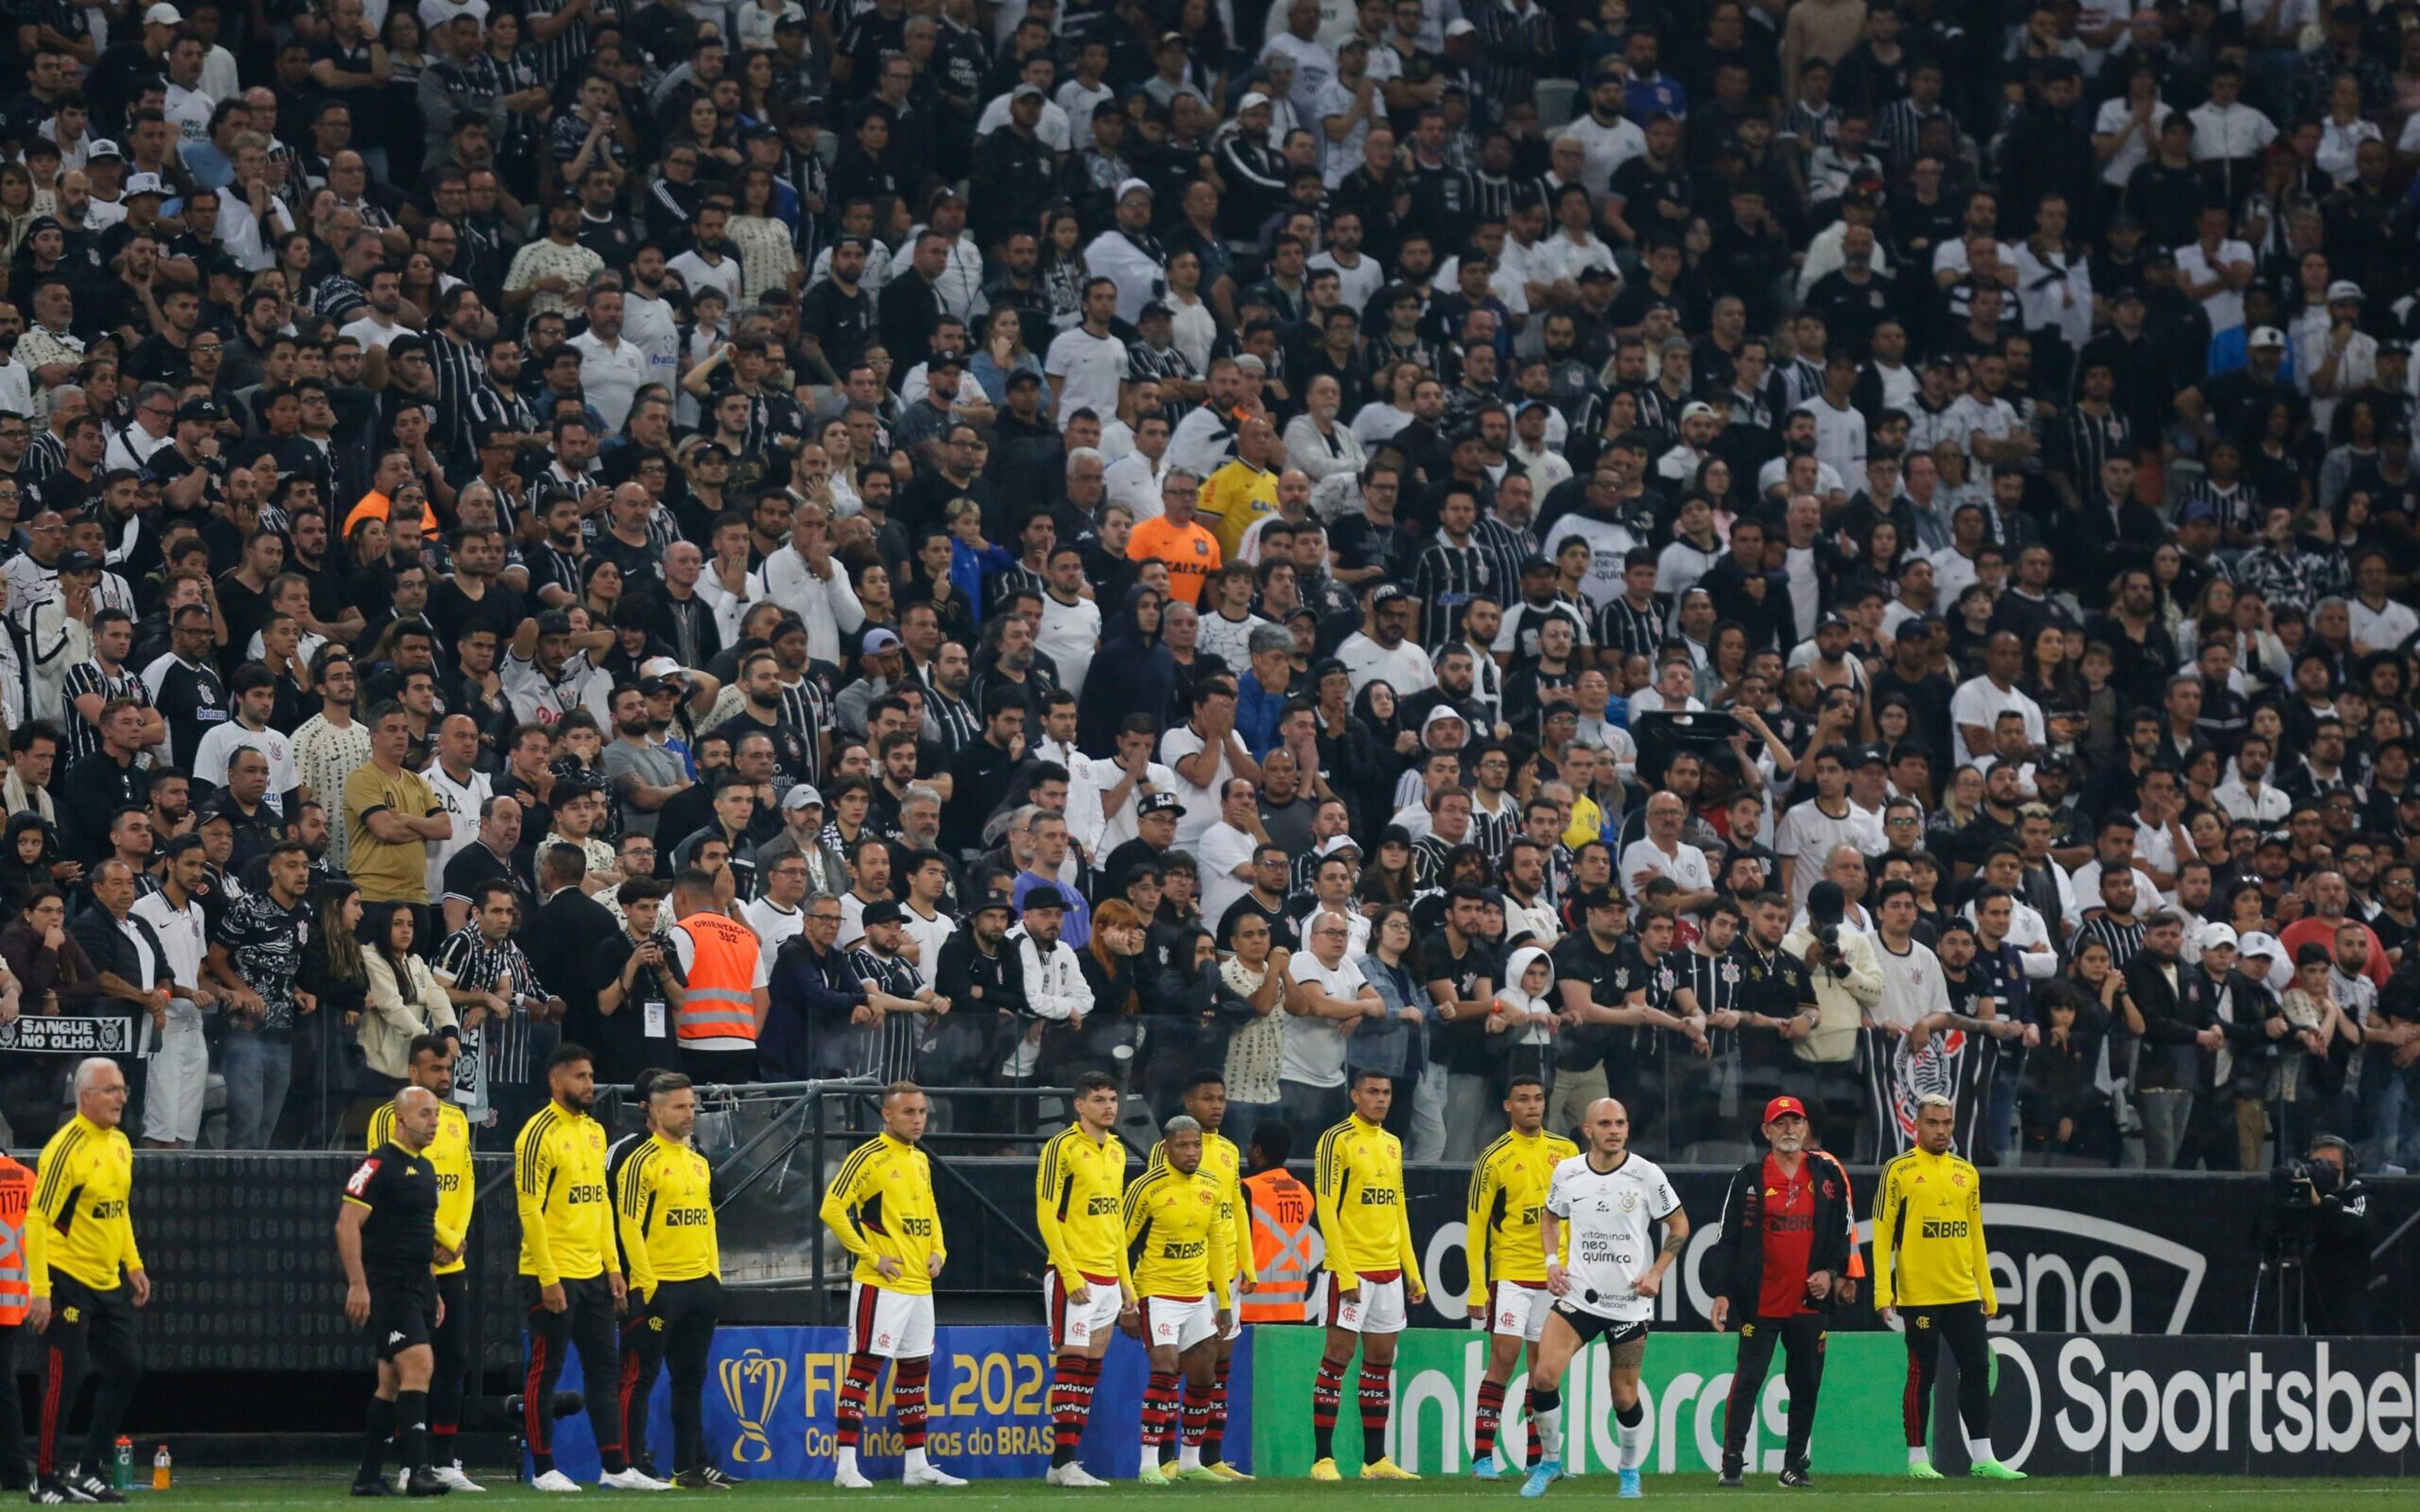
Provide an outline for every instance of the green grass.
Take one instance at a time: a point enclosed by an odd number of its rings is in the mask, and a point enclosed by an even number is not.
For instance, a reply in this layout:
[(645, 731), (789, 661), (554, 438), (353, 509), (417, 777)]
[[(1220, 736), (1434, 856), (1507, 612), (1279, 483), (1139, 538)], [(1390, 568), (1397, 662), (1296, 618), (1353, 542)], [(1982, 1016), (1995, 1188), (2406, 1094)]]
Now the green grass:
[[(1893, 1477), (1844, 1476), (1823, 1479), (1817, 1491), (1794, 1493), (1792, 1500), (1842, 1508), (1868, 1505), (1900, 1507), (1917, 1498), (1969, 1497), (2021, 1501), (2048, 1510), (2052, 1499), (2090, 1499), (2109, 1512), (2251, 1512), (2279, 1499), (2326, 1497), (2334, 1505), (2384, 1509), (2389, 1497), (2409, 1504), (2410, 1485), (2397, 1480), (2311, 1479), (2251, 1481), (2224, 1476), (2037, 1480), (2017, 1486), (1957, 1480), (1921, 1487)], [(1076, 1502), (1123, 1508), (1143, 1493), (1129, 1484), (1094, 1497), (1031, 1481), (977, 1483), (962, 1491), (906, 1490), (893, 1485), (845, 1496), (824, 1484), (764, 1482), (730, 1493), (672, 1492), (667, 1499), (758, 1504), (810, 1502), (946, 1503), (976, 1507)], [(1435, 1502), (1448, 1497), (1485, 1497), (1518, 1504), (1516, 1481), (1488, 1487), (1456, 1478), (1413, 1484), (1315, 1486), (1304, 1481), (1274, 1481), (1218, 1488), (1174, 1487), (1149, 1499), (1211, 1500), (1249, 1507), (1298, 1509), (1305, 1501), (1327, 1500), (1342, 1504)], [(138, 1491), (133, 1504), (235, 1509), (343, 1504), (348, 1471), (334, 1467), (316, 1473), (202, 1472), (181, 1474), (164, 1497)], [(1648, 1475), (1643, 1484), (1649, 1502), (1695, 1507), (1784, 1497), (1770, 1477), (1753, 1479), (1744, 1491), (1719, 1491), (1708, 1478)], [(451, 1500), (483, 1508), (502, 1503), (563, 1504), (563, 1497), (541, 1496), (499, 1475), (481, 1477), (488, 1494)], [(1545, 1501), (1596, 1505), (1614, 1502), (1612, 1475), (1559, 1484)], [(591, 1489), (586, 1497), (605, 1496), (615, 1505), (641, 1499)]]

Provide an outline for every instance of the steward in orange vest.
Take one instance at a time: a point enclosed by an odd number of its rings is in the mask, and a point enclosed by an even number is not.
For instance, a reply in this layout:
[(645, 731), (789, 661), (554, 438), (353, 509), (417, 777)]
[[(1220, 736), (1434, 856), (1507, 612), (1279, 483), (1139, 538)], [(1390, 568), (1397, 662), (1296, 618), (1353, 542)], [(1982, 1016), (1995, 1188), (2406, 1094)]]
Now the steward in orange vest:
[(1315, 1208), (1312, 1192), (1287, 1171), (1284, 1162), (1289, 1150), (1283, 1145), (1272, 1150), (1257, 1130), (1249, 1149), (1257, 1168), (1240, 1181), (1249, 1205), (1256, 1281), (1240, 1300), (1239, 1320), (1249, 1323), (1301, 1323), (1305, 1321), (1311, 1285), (1319, 1264), (1312, 1251)]
[(26, 1225), (34, 1190), (34, 1172), (0, 1152), (0, 1490), (24, 1490), (23, 1469), (26, 1462), (22, 1435), (23, 1417), (14, 1362), (18, 1358), (21, 1331), (33, 1313), (32, 1284), (40, 1268), (46, 1264), (45, 1246), (48, 1224)]
[(673, 894), (676, 922), (671, 933), (682, 980), (673, 1010), (683, 1071), (700, 1085), (744, 1083), (757, 1074), (757, 1040), (765, 1011), (768, 961), (754, 932), (717, 909), (709, 882), (697, 881), (704, 873), (684, 872)]

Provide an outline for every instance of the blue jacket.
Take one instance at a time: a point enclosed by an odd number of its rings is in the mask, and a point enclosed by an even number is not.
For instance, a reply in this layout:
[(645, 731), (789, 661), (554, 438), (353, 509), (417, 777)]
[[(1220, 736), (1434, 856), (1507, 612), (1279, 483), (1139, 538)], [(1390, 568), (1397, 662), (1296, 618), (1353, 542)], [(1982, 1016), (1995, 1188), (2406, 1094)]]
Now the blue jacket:
[(784, 943), (769, 975), (768, 1014), (757, 1041), (761, 1072), (770, 1080), (804, 1080), (813, 1078), (851, 1030), (850, 1013), (865, 1000), (862, 984), (849, 968), (845, 950), (819, 953), (802, 936)]

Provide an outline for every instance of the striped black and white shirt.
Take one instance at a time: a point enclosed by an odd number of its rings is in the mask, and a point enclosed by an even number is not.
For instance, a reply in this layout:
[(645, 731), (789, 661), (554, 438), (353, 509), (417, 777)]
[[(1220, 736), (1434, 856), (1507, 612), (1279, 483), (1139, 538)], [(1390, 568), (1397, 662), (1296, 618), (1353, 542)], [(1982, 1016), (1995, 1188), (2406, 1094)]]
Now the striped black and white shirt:
[[(548, 996), (516, 938), (489, 943), (474, 922), (442, 939), (429, 966), (439, 985), (468, 991), (489, 991), (508, 972), (516, 1000)], [(530, 1015), (517, 1010), (499, 1022), (491, 1020), (484, 1026), (486, 1068), (495, 1085), (527, 1085), (532, 1075), (535, 1026)]]
[(1437, 647), (1457, 635), (1462, 609), (1475, 594), (1502, 593), (1488, 557), (1474, 544), (1456, 545), (1441, 536), (1422, 549), (1414, 568), (1412, 593), (1421, 600), (1421, 643)]
[(485, 357), (477, 347), (440, 329), (431, 332), (426, 347), (435, 372), (442, 432), (446, 449), (465, 457), (474, 454), (475, 394), (487, 388)]
[(2079, 953), (2086, 945), (2097, 941), (2107, 948), (2111, 955), (2113, 970), (2122, 970), (2139, 951), (2148, 927), (2140, 918), (2131, 923), (2119, 923), (2104, 913), (2097, 913), (2084, 921), (2077, 933), (2074, 950)]
[(2096, 417), (2078, 405), (2064, 415), (2062, 436), (2071, 481), (2088, 495), (2100, 478), (2102, 463), (2114, 456), (2132, 460), (2134, 455), (2134, 440), (2130, 424), (2123, 414), (2115, 410)]
[(928, 685), (925, 704), (926, 716), (938, 742), (953, 756), (981, 737), (982, 723), (973, 707), (962, 701), (952, 698)]
[(1599, 612), (1596, 629), (1596, 644), (1606, 650), (1618, 652), (1624, 656), (1637, 655), (1646, 656), (1651, 664), (1666, 635), (1668, 609), (1660, 595), (1651, 595), (1650, 605), (1643, 610), (1631, 605), (1626, 596), (1616, 597)]
[(130, 698), (145, 708), (152, 706), (147, 688), (134, 671), (121, 667), (116, 676), (108, 672), (97, 658), (78, 664), (68, 671), (60, 693), (67, 747), (61, 768), (101, 748), (100, 730), (85, 720), (75, 704), (85, 694), (100, 693), (103, 706), (116, 698)]
[(525, 36), (530, 39), (521, 51), (534, 67), (539, 80), (551, 87), (566, 73), (582, 67), (591, 49), (590, 25), (584, 17), (575, 19), (551, 40), (535, 40), (535, 21), (542, 16), (551, 16), (565, 8), (568, 0), (531, 0), (522, 8)]
[(21, 484), (28, 486), (38, 484), (66, 461), (66, 446), (64, 440), (52, 430), (45, 428), (36, 435), (21, 466)]
[(1500, 607), (1509, 608), (1507, 597), (1516, 590), (1526, 560), (1542, 552), (1532, 529), (1510, 525), (1490, 513), (1481, 513), (1473, 533), (1475, 543), (1487, 558), (1495, 579), (1488, 592)]
[(1477, 70), (1483, 94), (1487, 100), (1506, 102), (1531, 100), (1539, 75), (1538, 59), (1554, 57), (1558, 41), (1554, 18), (1543, 5), (1529, 4), (1525, 11), (1516, 8), (1507, 0), (1486, 0), (1465, 8), (1466, 17), (1480, 34), (1483, 57)]
[(1948, 112), (1939, 103), (1929, 109), (1918, 106), (1911, 98), (1891, 101), (1880, 111), (1871, 144), (1894, 172), (1903, 172), (1916, 156), (1923, 126), (1932, 119), (1947, 117)]

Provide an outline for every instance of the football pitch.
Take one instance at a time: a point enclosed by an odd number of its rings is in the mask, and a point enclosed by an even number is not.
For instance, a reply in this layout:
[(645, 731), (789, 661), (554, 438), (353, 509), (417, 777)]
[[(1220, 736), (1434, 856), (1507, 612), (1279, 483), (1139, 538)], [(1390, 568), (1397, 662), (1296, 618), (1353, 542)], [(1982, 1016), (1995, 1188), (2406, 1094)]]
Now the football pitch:
[[(2052, 1507), (2089, 1500), (2095, 1512), (2252, 1512), (2288, 1497), (2324, 1498), (2332, 1506), (2384, 1510), (2391, 1498), (2407, 1504), (2412, 1491), (2406, 1482), (2378, 1479), (2283, 1479), (2261, 1481), (2221, 1476), (2038, 1479), (2019, 1485), (1956, 1480), (1919, 1484), (1880, 1476), (1821, 1477), (1813, 1491), (1784, 1492), (1768, 1475), (1739, 1490), (1719, 1490), (1709, 1478), (1649, 1475), (1644, 1482), (1646, 1502), (1695, 1509), (1780, 1499), (1840, 1507), (1904, 1508), (1918, 1499), (1972, 1498), (1978, 1503)], [(1038, 1480), (976, 1483), (963, 1489), (905, 1489), (892, 1485), (845, 1494), (823, 1483), (772, 1482), (746, 1485), (729, 1492), (665, 1492), (665, 1502), (761, 1504), (809, 1503), (950, 1504), (984, 1508), (1094, 1503), (1123, 1509), (1137, 1499), (1290, 1510), (1325, 1501), (1342, 1506), (1439, 1504), (1448, 1498), (1487, 1498), (1519, 1505), (1516, 1481), (1488, 1485), (1459, 1478), (1416, 1483), (1316, 1485), (1301, 1480), (1166, 1489), (1143, 1496), (1140, 1487), (1123, 1483), (1096, 1495), (1047, 1487)], [(168, 1492), (136, 1491), (132, 1504), (245, 1509), (329, 1504), (344, 1499), (349, 1472), (334, 1466), (321, 1473), (211, 1471), (178, 1475)], [(454, 1506), (564, 1502), (496, 1475), (480, 1477), (487, 1493), (448, 1498)], [(1616, 1479), (1606, 1474), (1558, 1483), (1544, 1502), (1611, 1506)], [(615, 1504), (644, 1498), (586, 1488), (586, 1497), (610, 1496)]]

